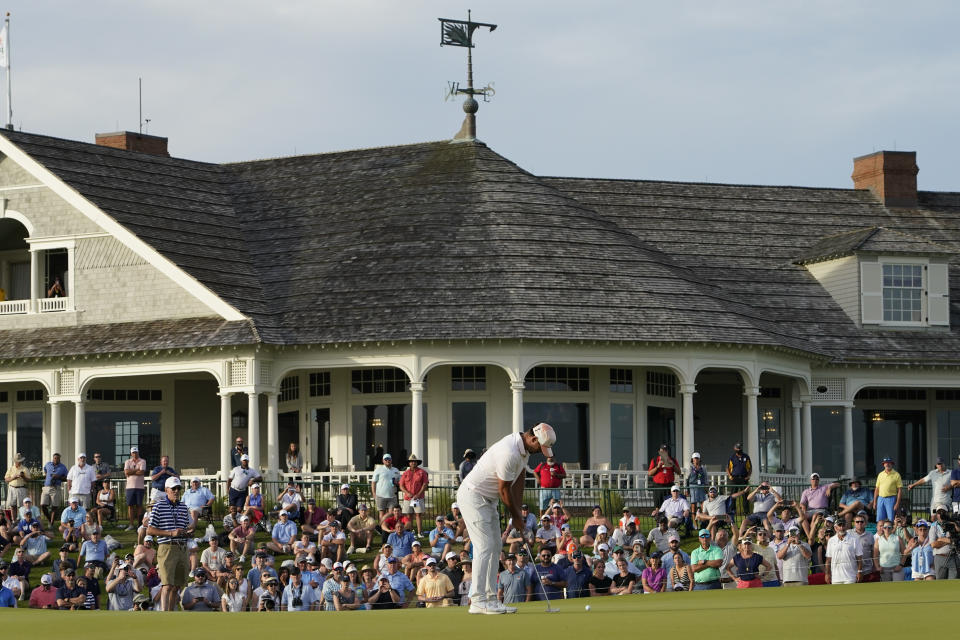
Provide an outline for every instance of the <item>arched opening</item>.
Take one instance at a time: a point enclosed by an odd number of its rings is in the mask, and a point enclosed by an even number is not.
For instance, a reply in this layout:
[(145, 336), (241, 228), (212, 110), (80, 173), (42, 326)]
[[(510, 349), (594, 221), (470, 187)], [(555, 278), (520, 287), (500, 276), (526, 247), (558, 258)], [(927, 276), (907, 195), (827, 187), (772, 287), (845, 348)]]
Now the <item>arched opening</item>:
[(16, 301), (29, 301), (30, 297), (31, 275), (31, 262), (28, 243), (26, 239), (29, 235), (28, 229), (20, 222), (11, 218), (0, 218), (0, 313), (14, 313), (23, 312), (27, 309), (19, 310), (23, 305), (11, 304)]

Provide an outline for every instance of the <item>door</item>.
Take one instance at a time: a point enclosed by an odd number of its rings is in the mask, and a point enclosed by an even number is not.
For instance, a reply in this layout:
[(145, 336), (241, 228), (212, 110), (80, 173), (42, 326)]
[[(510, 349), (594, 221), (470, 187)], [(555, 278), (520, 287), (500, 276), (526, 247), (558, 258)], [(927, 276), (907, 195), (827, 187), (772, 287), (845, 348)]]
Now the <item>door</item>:
[(316, 408), (311, 410), (310, 436), (311, 463), (313, 471), (322, 472), (329, 471), (332, 462), (330, 458), (330, 408)]
[(278, 446), (280, 449), (280, 464), (283, 471), (290, 472), (286, 465), (286, 455), (289, 450), (290, 443), (295, 443), (300, 451), (301, 455), (301, 461), (305, 457), (299, 434), (299, 411), (288, 412), (280, 413), (278, 417)]

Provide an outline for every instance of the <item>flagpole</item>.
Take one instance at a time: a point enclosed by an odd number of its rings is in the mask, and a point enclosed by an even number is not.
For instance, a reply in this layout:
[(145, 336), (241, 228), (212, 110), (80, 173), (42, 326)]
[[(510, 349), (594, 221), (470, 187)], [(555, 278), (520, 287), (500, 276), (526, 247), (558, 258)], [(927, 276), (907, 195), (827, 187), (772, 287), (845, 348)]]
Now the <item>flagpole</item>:
[(7, 69), (6, 67), (7, 101), (8, 111), (6, 128), (13, 131), (12, 110), (12, 89), (11, 74), (12, 70), (10, 50), (10, 14), (8, 11), (5, 19), (6, 41), (4, 45), (6, 49), (6, 53)]

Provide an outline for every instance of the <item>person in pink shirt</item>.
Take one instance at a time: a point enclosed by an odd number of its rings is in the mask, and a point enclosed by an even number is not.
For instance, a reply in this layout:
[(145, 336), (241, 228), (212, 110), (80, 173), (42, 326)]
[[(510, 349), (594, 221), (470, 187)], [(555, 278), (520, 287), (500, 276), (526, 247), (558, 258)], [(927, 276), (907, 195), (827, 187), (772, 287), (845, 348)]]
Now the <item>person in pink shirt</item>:
[(422, 517), (424, 510), (424, 498), (428, 483), (428, 473), (419, 465), (423, 462), (411, 453), (408, 459), (409, 468), (402, 473), (399, 483), (402, 500), (402, 513), (407, 514), (414, 513), (416, 519), (417, 537), (423, 538)]
[(138, 446), (132, 446), (130, 450), (131, 457), (124, 464), (124, 474), (126, 478), (126, 489), (125, 493), (128, 510), (129, 526), (124, 530), (129, 531), (137, 529), (144, 514), (145, 494), (144, 478), (146, 473), (146, 461), (139, 456)]
[(810, 475), (810, 487), (803, 492), (797, 507), (806, 538), (810, 539), (812, 526), (810, 522), (814, 515), (818, 514), (822, 515), (826, 513), (829, 503), (830, 492), (841, 485), (835, 482), (825, 485), (820, 485), (820, 475), (815, 472)]

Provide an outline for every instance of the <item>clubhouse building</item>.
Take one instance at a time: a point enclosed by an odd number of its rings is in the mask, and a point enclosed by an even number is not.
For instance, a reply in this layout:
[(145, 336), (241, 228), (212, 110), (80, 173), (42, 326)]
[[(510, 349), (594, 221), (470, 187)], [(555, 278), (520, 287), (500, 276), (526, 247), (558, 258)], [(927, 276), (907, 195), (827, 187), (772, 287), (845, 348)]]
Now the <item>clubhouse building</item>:
[(853, 160), (853, 188), (835, 189), (545, 177), (532, 175), (478, 140), (456, 140), (216, 165), (169, 157), (166, 139), (128, 132), (99, 136), (96, 144), (3, 130), (0, 139), (0, 452), (8, 466), (19, 451), (37, 468), (56, 450), (69, 463), (78, 452), (100, 451), (107, 462), (121, 465), (133, 443), (152, 466), (166, 453), (174, 467), (224, 472), (235, 436), (245, 437), (254, 467), (282, 471), (285, 449), (297, 442), (311, 471), (371, 469), (385, 451), (401, 460), (413, 452), (435, 470), (543, 419), (559, 430), (558, 458), (581, 468), (642, 469), (661, 443), (669, 443), (683, 462), (696, 450), (710, 469), (723, 464), (738, 440), (766, 475), (871, 475), (889, 454), (906, 477), (924, 474), (937, 456), (953, 459), (960, 450), (960, 308), (960, 275), (954, 259), (960, 247), (960, 193), (918, 192), (915, 153), (882, 151)]

